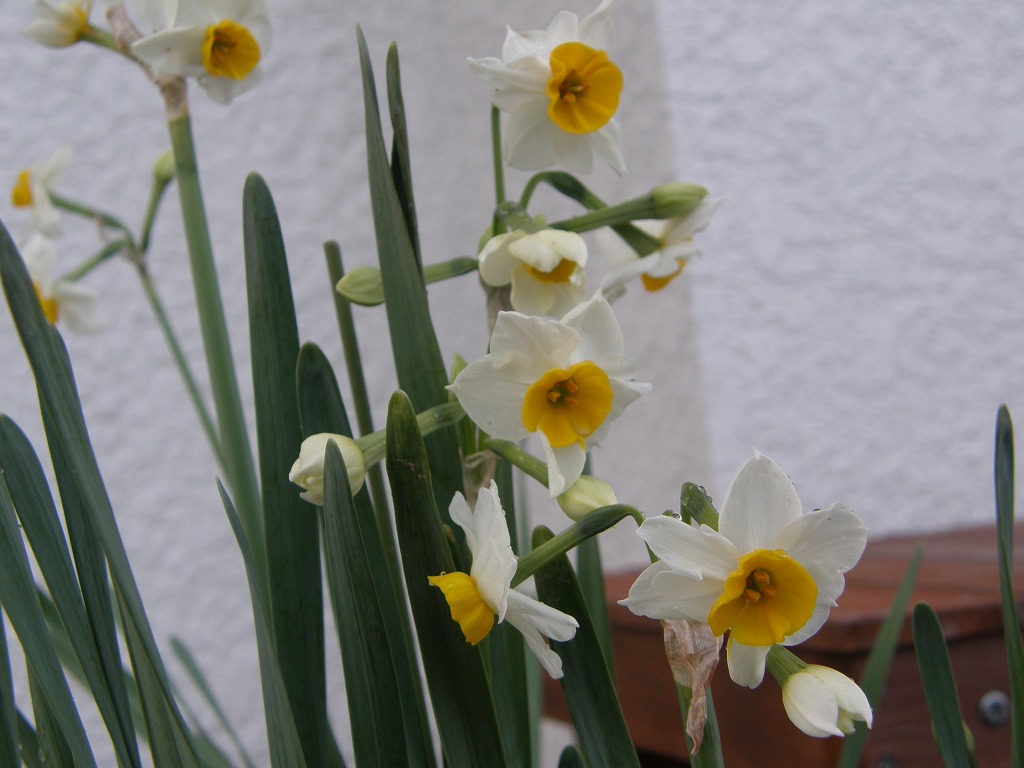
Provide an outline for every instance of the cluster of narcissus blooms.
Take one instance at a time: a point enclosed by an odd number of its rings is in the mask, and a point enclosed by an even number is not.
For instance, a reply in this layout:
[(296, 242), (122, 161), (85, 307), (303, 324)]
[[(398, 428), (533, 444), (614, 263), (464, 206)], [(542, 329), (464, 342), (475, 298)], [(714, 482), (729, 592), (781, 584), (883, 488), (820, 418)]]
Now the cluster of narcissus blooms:
[(51, 190), (63, 173), (70, 159), (70, 149), (65, 147), (58, 150), (46, 161), (21, 170), (11, 191), (11, 202), (14, 207), (29, 209), (29, 221), (26, 231), (20, 239), (20, 250), (45, 316), (53, 325), (59, 321), (75, 332), (87, 332), (97, 329), (100, 324), (96, 317), (97, 294), (93, 290), (54, 275), (57, 253), (55, 239), (60, 233), (59, 215), (50, 198)]

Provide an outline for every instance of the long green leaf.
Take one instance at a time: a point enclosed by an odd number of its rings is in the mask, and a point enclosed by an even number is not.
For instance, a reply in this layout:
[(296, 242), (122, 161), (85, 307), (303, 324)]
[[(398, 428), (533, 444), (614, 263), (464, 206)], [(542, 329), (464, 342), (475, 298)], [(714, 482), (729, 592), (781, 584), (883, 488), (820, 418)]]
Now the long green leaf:
[(46, 699), (46, 695), (30, 664), (28, 670), (28, 680), (40, 760), (46, 765), (69, 766), (76, 765), (72, 750), (62, 730), (62, 725), (55, 716)]
[(242, 523), (231, 501), (223, 487), (218, 484), (223, 504), (242, 556), (248, 580), (254, 619), (271, 764), (272, 768), (306, 768), (306, 763), (284, 681), (280, 671), (267, 611), (263, 603), (263, 592)]
[(456, 570), (435, 504), (425, 449), (409, 399), (400, 391), (392, 395), (387, 420), (387, 469), (394, 499), (397, 529), (407, 588), (434, 711), (446, 761), (451, 766), (498, 768), (505, 765), (500, 734), (480, 653), (466, 642), (458, 626), (452, 619), (443, 595), (428, 583), (428, 577)]
[[(108, 676), (92, 628), (104, 622), (90, 623), (60, 522), (41, 466), (28, 440), (18, 426), (6, 417), (0, 416), (0, 462), (18, 515), (62, 623), (66, 627), (86, 682), (92, 693), (111, 738), (119, 764), (125, 766), (137, 766), (141, 764), (127, 697), (120, 671), (119, 653), (111, 624), (108, 639), (108, 654), (117, 664), (116, 673)], [(92, 586), (102, 585), (105, 594), (109, 595), (105, 564), (100, 551), (98, 559), (103, 578), (92, 581)], [(74, 522), (79, 519), (73, 514), (70, 519)], [(101, 608), (98, 618), (103, 616)]]
[(995, 485), (999, 573), (1004, 634), (1007, 654), (1010, 683), (1011, 713), (1011, 764), (1016, 768), (1024, 768), (1024, 642), (1020, 630), (1020, 623), (1013, 581), (1014, 489), (1014, 451), (1012, 423), (1008, 409), (1003, 404), (998, 412), (995, 442)]
[[(916, 580), (924, 550), (918, 546), (909, 562), (886, 617), (876, 636), (862, 672), (860, 684), (872, 707), (876, 708), (882, 697), (898, 644), (910, 599)], [(861, 758), (869, 732), (864, 722), (858, 721), (855, 725), (856, 731), (845, 738), (836, 768), (858, 768), (861, 764)]]
[(412, 185), (408, 130), (401, 87), (399, 58), (396, 44), (392, 43), (389, 47), (386, 60), (386, 80), (389, 112), (392, 134), (391, 168), (393, 181), (406, 223), (406, 227), (417, 263), (422, 271), (422, 256), (418, 236), (418, 229)]
[(558, 768), (587, 768), (587, 765), (577, 748), (573, 746), (566, 746), (563, 750), (559, 757)]
[(173, 698), (173, 694), (142, 603), (90, 443), (67, 352), (58, 333), (45, 318), (25, 266), (5, 229), (0, 228), (0, 277), (9, 306), (35, 378), (46, 433), (63, 498), (66, 489), (74, 488), (77, 504), (74, 509), (65, 508), (66, 514), (81, 514), (94, 531), (103, 551), (116, 591), (124, 599), (127, 619), (134, 624), (149, 662), (155, 671), (176, 726), (184, 738), (188, 730)]
[[(430, 316), (425, 285), (403, 207), (394, 183), (383, 136), (373, 73), (365, 40), (360, 30), (358, 38), (363, 84), (369, 184), (378, 252), (392, 348), (399, 387), (405, 391), (417, 412), (447, 402), (447, 375)], [(454, 430), (449, 428), (430, 435), (427, 440), (431, 471), (435, 479), (435, 501), (447, 523), (447, 504), (453, 493), (462, 487), (461, 465)], [(393, 102), (401, 96), (392, 88)], [(457, 540), (461, 541), (461, 530), (456, 530)]]
[(41, 763), (41, 753), (37, 732), (30, 723), (19, 710), (18, 715), (18, 734), (20, 754), (26, 768), (49, 768)]
[[(423, 687), (400, 573), (393, 529), (387, 507), (374, 508), (364, 487), (354, 496), (354, 512), (369, 573), (386, 630), (385, 636), (398, 684), (410, 767), (419, 766), (431, 768), (435, 765), (434, 747), (427, 714)], [(351, 428), (332, 368), (321, 350), (313, 344), (305, 344), (300, 351), (298, 370), (298, 384), (300, 413), (304, 435), (326, 432), (351, 436)], [(339, 632), (344, 631), (339, 622)]]
[(407, 765), (406, 748), (398, 684), (388, 646), (386, 628), (376, 596), (376, 591), (359, 529), (346, 471), (337, 444), (330, 442), (325, 455), (323, 526), (328, 582), (338, 626), (355, 759), (359, 767)]
[(311, 765), (322, 765), (331, 749), (330, 727), (327, 719), (322, 582), (318, 528), (313, 507), (299, 498), (294, 485), (288, 479), (288, 469), (299, 454), (302, 437), (297, 401), (295, 373), (299, 350), (298, 333), (283, 240), (273, 200), (263, 179), (252, 173), (246, 180), (243, 196), (243, 225), (257, 433), (272, 628), (280, 666), (306, 758)]
[(0, 604), (10, 620), (25, 655), (33, 682), (38, 689), (40, 696), (33, 695), (36, 713), (53, 720), (54, 727), (60, 734), (59, 743), (66, 743), (79, 768), (96, 766), (77, 708), (53, 647), (49, 640), (44, 618), (38, 602), (30, 564), (19, 532), (14, 507), (4, 479), (0, 474)]
[[(539, 599), (545, 603), (574, 617), (579, 624), (575, 637), (567, 642), (551, 642), (552, 646), (562, 659), (564, 676), (559, 680), (579, 738), (580, 748), (588, 764), (594, 768), (639, 768), (639, 762), (621, 711), (610, 674), (582, 592), (567, 557), (563, 555), (539, 570), (535, 577)], [(542, 526), (534, 530), (533, 544), (536, 548), (553, 538), (552, 532)]]
[(12, 675), (5, 631), (4, 622), (0, 619), (0, 765), (16, 766), (18, 762), (17, 710), (15, 706)]
[(919, 603), (913, 608), (912, 621), (915, 650), (935, 740), (942, 758), (947, 768), (973, 768), (973, 761), (965, 735), (966, 726), (962, 718), (958, 697), (947, 650), (939, 621), (933, 609), (927, 603)]

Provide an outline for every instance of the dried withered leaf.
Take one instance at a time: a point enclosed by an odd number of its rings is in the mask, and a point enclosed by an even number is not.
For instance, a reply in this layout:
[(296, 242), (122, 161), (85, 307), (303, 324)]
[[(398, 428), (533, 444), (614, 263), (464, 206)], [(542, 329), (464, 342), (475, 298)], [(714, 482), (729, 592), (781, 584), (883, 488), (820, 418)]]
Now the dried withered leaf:
[(692, 754), (697, 754), (701, 748), (707, 711), (705, 690), (710, 683), (718, 664), (723, 637), (714, 635), (709, 626), (702, 622), (683, 620), (662, 620), (666, 655), (675, 681), (678, 685), (691, 689), (692, 695), (686, 723), (686, 730), (693, 743)]

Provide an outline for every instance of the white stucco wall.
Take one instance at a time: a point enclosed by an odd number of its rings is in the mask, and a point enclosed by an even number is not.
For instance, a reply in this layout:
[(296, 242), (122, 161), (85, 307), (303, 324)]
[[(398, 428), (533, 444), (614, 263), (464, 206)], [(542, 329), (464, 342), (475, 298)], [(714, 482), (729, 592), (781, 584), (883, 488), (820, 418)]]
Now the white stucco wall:
[[(594, 457), (596, 471), (614, 484), (621, 498), (653, 514), (675, 505), (683, 480), (702, 482), (717, 499), (754, 446), (776, 459), (793, 478), (809, 508), (841, 499), (862, 515), (873, 534), (945, 528), (991, 518), (991, 427), (1000, 401), (1021, 408), (1024, 267), (1017, 211), (1024, 200), (1024, 48), (1020, 5), (991, 1), (983, 9), (951, 4), (855, 2), (841, 6), (621, 0), (615, 8), (627, 88), (620, 114), (628, 176), (601, 169), (586, 180), (606, 199), (624, 198), (667, 180), (697, 181), (728, 200), (700, 241), (705, 253), (668, 290), (650, 297), (634, 290), (617, 305), (630, 354), (656, 389), (630, 409)], [(544, 26), (561, 4), (459, 0), (432, 3), (302, 0), (277, 7), (266, 82), (225, 110), (192, 88), (194, 127), (236, 360), (250, 404), (239, 198), (246, 172), (259, 170), (274, 192), (290, 257), (301, 333), (341, 360), (320, 245), (327, 238), (339, 239), (349, 267), (373, 261), (354, 25), (361, 22), (379, 72), (389, 40), (399, 41), (409, 117), (418, 209), (428, 261), (471, 253), (490, 212), (487, 91), (465, 66), (465, 57), (497, 54), (506, 22), (517, 30)], [(193, 648), (257, 756), (265, 755), (250, 612), (239, 557), (213, 488), (214, 466), (134, 275), (126, 264), (112, 263), (87, 281), (101, 292), (108, 328), (98, 335), (67, 337), (100, 461), (158, 638), (179, 635)], [(47, 52), (17, 34), (33, 16), (29, 2), (1, 2), (0, 179), (70, 143), (75, 154), (60, 191), (103, 206), (135, 224), (142, 215), (151, 163), (167, 144), (158, 95), (126, 62), (89, 47)], [(205, 379), (176, 200), (170, 194), (162, 212), (150, 261), (153, 274), (198, 373)], [(430, 290), (445, 355), (478, 356), (486, 345), (482, 304), (472, 276)], [(0, 312), (0, 405), (42, 446), (30, 376), (8, 316)], [(379, 422), (394, 381), (385, 349), (383, 311), (357, 312)], [(66, 215), (60, 257), (68, 267), (96, 247), (95, 229)], [(646, 554), (626, 526), (606, 539), (605, 557), (614, 568), (642, 564)], [(4, 204), (0, 217), (17, 237), (26, 217)], [(332, 691), (341, 724), (344, 706), (336, 663)], [(564, 5), (584, 15), (592, 4), (577, 0)]]

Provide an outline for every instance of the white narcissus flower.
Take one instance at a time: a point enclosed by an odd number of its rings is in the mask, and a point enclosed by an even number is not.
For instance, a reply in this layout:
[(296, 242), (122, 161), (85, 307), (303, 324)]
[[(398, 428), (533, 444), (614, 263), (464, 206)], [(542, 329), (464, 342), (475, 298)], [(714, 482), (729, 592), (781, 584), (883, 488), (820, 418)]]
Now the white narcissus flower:
[(472, 421), (494, 437), (518, 442), (532, 432), (540, 432), (547, 461), (549, 494), (553, 498), (564, 492), (581, 476), (587, 451), (604, 437), (614, 419), (651, 386), (634, 382), (636, 363), (624, 356), (622, 334), (610, 305), (599, 295), (577, 306), (559, 321), (511, 312), (500, 312), (490, 342), (490, 353), (470, 363), (449, 386)]
[(89, 17), (92, 4), (91, 0), (77, 0), (69, 2), (56, 2), (52, 0), (34, 0), (37, 17), (24, 31), (26, 35), (42, 45), (57, 48), (70, 46), (82, 39), (82, 34), (89, 28)]
[(625, 172), (625, 164), (617, 144), (619, 130), (613, 116), (618, 108), (623, 79), (621, 72), (607, 54), (614, 41), (614, 27), (609, 13), (612, 0), (603, 0), (598, 8), (580, 22), (574, 13), (560, 11), (546, 29), (518, 33), (508, 29), (501, 58), (468, 59), (474, 72), (497, 89), (491, 100), (495, 106), (512, 114), (505, 137), (505, 162), (522, 170), (538, 170), (558, 164), (575, 173), (590, 173), (596, 155), (621, 174)]
[(834, 669), (818, 665), (810, 665), (788, 677), (782, 688), (784, 708), (791, 721), (803, 732), (813, 737), (844, 736), (854, 733), (856, 721), (863, 721), (870, 728), (872, 724), (872, 711), (865, 693), (852, 679)]
[(721, 200), (705, 200), (687, 215), (663, 220), (639, 221), (631, 222), (636, 226), (656, 239), (660, 245), (657, 250), (642, 258), (638, 258), (632, 249), (615, 247), (615, 251), (621, 251), (622, 256), (615, 260), (619, 263), (605, 275), (599, 289), (611, 298), (621, 294), (627, 283), (639, 276), (644, 287), (649, 292), (655, 292), (665, 287), (680, 274), (688, 261), (700, 254), (700, 250), (693, 242), (694, 235), (704, 230), (708, 225)]
[(60, 233), (58, 213), (50, 198), (50, 191), (60, 178), (71, 158), (71, 147), (61, 147), (45, 162), (21, 170), (10, 195), (13, 206), (30, 208), (29, 230), (51, 237)]
[(531, 234), (518, 230), (493, 237), (485, 245), (478, 256), (480, 276), (484, 283), (497, 287), (511, 284), (510, 301), (513, 309), (524, 314), (560, 317), (584, 300), (585, 292), (585, 274), (583, 269), (587, 258), (586, 243), (579, 234), (560, 230), (546, 229)]
[(59, 321), (75, 332), (89, 332), (97, 330), (101, 325), (96, 316), (97, 295), (95, 291), (67, 281), (54, 280), (53, 273), (56, 257), (56, 248), (50, 240), (37, 233), (32, 233), (20, 250), (44, 314), (50, 323), (55, 324)]
[(762, 681), (767, 655), (773, 644), (794, 645), (810, 637), (822, 626), (845, 585), (844, 573), (857, 563), (866, 544), (866, 529), (858, 517), (841, 503), (802, 515), (800, 501), (790, 480), (770, 458), (756, 453), (736, 475), (721, 509), (718, 532), (706, 526), (694, 527), (678, 519), (664, 516), (646, 519), (637, 532), (660, 560), (641, 573), (623, 603), (635, 613), (657, 619), (705, 621), (719, 637), (729, 630), (728, 665), (733, 681), (753, 689)]
[(324, 505), (324, 470), (325, 456), (328, 442), (333, 441), (338, 445), (347, 471), (351, 493), (354, 494), (363, 486), (366, 470), (363, 453), (358, 444), (353, 439), (339, 434), (327, 433), (318, 433), (305, 438), (300, 447), (300, 454), (289, 471), (289, 480), (304, 489), (299, 497), (318, 506)]
[(496, 484), (492, 481), (488, 488), (481, 488), (472, 512), (462, 494), (456, 492), (449, 509), (451, 518), (464, 530), (472, 558), (470, 573), (456, 572), (428, 577), (429, 583), (440, 588), (449, 605), (453, 620), (458, 622), (467, 641), (475, 646), (490, 632), (495, 622), (507, 621), (522, 634), (528, 646), (552, 678), (560, 678), (562, 674), (561, 658), (547, 644), (544, 637), (563, 642), (574, 638), (578, 623), (574, 618), (518, 590), (511, 588), (511, 581), (516, 571), (517, 561), (510, 544), (510, 535)]
[(132, 44), (132, 52), (149, 67), (154, 77), (195, 77), (200, 85), (217, 102), (227, 104), (236, 96), (257, 84), (262, 77), (261, 61), (269, 49), (271, 41), (271, 25), (264, 0), (136, 0), (131, 4), (137, 14), (155, 31)]

